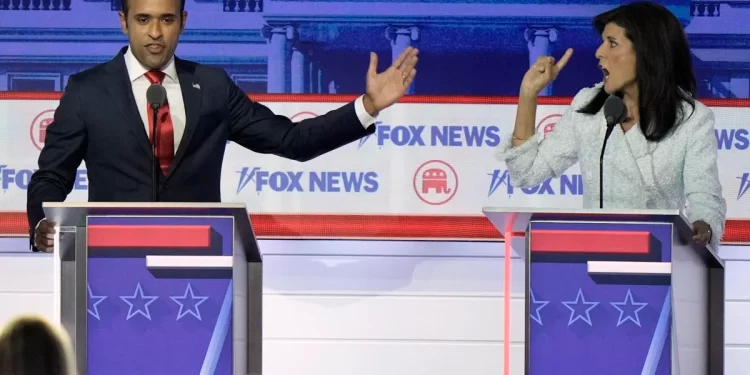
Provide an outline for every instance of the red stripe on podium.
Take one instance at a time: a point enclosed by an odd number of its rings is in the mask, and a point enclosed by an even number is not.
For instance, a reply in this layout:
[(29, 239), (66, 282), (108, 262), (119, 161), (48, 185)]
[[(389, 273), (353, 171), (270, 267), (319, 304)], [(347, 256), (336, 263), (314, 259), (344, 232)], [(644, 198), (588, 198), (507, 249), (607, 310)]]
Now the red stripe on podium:
[[(501, 240), (502, 236), (486, 217), (458, 215), (451, 216), (419, 215), (393, 215), (313, 214), (285, 214), (268, 213), (249, 215), (256, 234), (260, 239), (271, 238), (329, 238), (333, 239), (352, 238), (401, 239), (405, 238), (434, 239)], [(29, 225), (26, 212), (16, 211), (0, 211), (0, 235), (29, 236)], [(733, 244), (750, 245), (750, 219), (727, 219), (726, 229), (722, 240), (724, 244)]]
[(88, 247), (93, 248), (210, 248), (211, 227), (208, 225), (89, 225), (88, 230)]
[(549, 253), (587, 253), (610, 254), (649, 254), (650, 233), (641, 231), (594, 231), (572, 230), (532, 230), (530, 245), (532, 252)]

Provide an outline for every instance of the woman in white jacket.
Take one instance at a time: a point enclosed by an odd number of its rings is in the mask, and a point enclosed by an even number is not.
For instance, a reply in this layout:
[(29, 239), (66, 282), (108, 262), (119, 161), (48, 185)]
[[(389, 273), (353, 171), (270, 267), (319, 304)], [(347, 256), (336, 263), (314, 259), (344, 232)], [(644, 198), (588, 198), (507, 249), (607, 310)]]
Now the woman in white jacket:
[(556, 78), (572, 56), (570, 48), (556, 64), (552, 57), (540, 57), (524, 76), (520, 90), (514, 132), (500, 147), (500, 157), (506, 162), (513, 186), (530, 187), (552, 177), (558, 177), (573, 164), (579, 162), (584, 184), (584, 207), (589, 208), (599, 207), (600, 156), (607, 126), (601, 107), (611, 93), (621, 97), (627, 109), (628, 118), (616, 125), (608, 139), (603, 161), (603, 207), (635, 209), (682, 209), (687, 202), (687, 215), (694, 227), (694, 240), (700, 244), (718, 245), (724, 229), (726, 214), (726, 205), (718, 175), (717, 160), (718, 151), (714, 133), (714, 116), (711, 110), (695, 99), (696, 86), (687, 39), (680, 22), (670, 11), (658, 4), (643, 2), (624, 5), (597, 16), (593, 25), (601, 35), (602, 43), (595, 53), (603, 74), (603, 81), (593, 87), (581, 90), (555, 127), (541, 142), (535, 131), (537, 94)]

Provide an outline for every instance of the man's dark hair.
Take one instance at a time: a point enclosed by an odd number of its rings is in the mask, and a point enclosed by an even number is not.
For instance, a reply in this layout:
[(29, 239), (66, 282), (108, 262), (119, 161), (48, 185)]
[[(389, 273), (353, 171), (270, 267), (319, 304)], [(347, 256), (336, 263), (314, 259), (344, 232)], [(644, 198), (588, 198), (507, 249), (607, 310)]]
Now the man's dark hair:
[[(594, 28), (601, 35), (606, 25), (613, 23), (625, 29), (625, 35), (632, 42), (636, 57), (636, 81), (639, 93), (638, 104), (641, 130), (649, 141), (659, 141), (669, 134), (679, 122), (684, 119), (683, 101), (688, 102), (695, 109), (696, 82), (692, 66), (692, 59), (687, 38), (679, 21), (670, 11), (661, 5), (649, 2), (636, 2), (621, 6), (596, 16), (593, 21)], [(603, 89), (578, 112), (589, 114), (597, 114), (609, 95)]]
[[(128, 14), (128, 0), (120, 0), (120, 5), (123, 12), (126, 18), (127, 18)], [(185, 4), (185, 0), (180, 0), (180, 11), (178, 15), (179, 16), (181, 17), (184, 10)]]

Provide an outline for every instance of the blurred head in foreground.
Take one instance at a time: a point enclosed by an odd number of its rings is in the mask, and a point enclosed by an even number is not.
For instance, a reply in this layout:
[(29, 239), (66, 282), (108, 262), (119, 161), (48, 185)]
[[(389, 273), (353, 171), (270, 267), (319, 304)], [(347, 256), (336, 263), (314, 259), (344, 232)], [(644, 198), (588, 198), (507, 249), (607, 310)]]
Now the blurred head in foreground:
[(49, 323), (43, 318), (35, 316), (22, 316), (8, 323), (0, 333), (0, 374), (25, 375), (76, 375), (75, 364), (69, 337), (62, 329), (58, 329)]

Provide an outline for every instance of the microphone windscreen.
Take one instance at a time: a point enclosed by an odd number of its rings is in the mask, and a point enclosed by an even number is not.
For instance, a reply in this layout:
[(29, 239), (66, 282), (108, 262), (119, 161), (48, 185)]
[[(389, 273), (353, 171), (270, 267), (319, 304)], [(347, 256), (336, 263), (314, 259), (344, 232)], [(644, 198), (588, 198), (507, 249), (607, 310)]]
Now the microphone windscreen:
[(625, 105), (622, 99), (616, 95), (612, 94), (606, 100), (603, 106), (604, 115), (607, 121), (608, 125), (612, 126), (626, 119), (627, 115), (627, 110)]
[(166, 101), (167, 95), (165, 88), (161, 85), (157, 84), (152, 84), (148, 89), (146, 95), (147, 101), (151, 106), (155, 106), (159, 107), (163, 105)]

